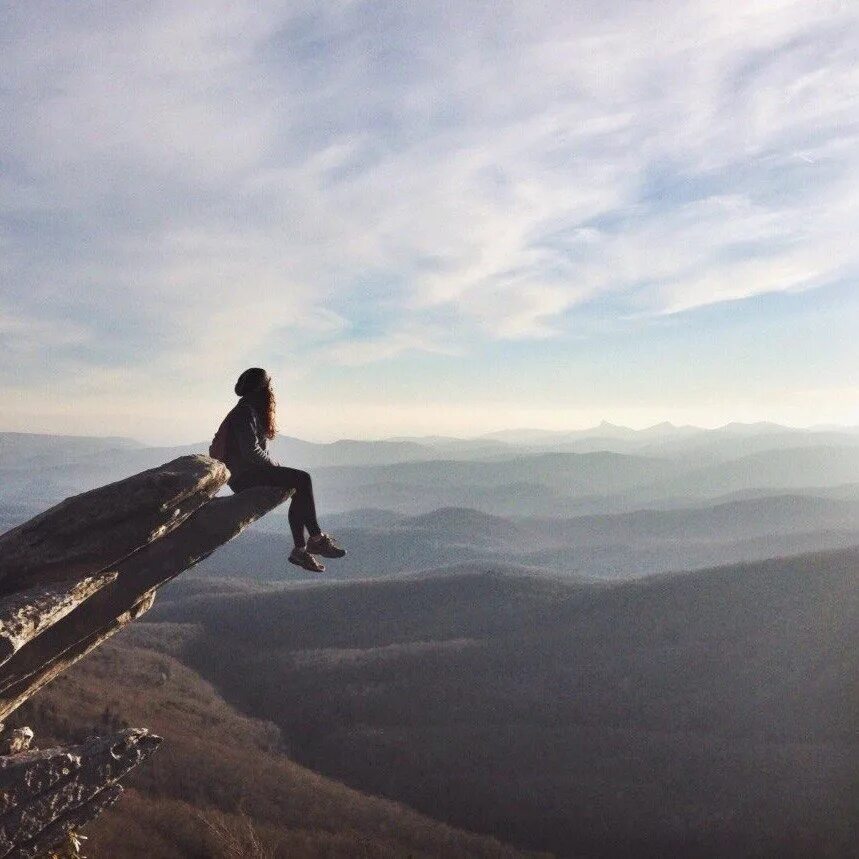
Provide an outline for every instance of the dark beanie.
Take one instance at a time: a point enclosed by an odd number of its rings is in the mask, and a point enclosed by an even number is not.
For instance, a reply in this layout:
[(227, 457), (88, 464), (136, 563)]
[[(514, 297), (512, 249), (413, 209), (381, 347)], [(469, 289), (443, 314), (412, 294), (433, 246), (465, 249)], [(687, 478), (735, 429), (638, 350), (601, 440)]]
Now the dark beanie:
[(269, 384), (271, 380), (269, 375), (263, 368), (250, 368), (241, 373), (237, 381), (234, 389), (236, 394), (241, 397), (261, 390)]

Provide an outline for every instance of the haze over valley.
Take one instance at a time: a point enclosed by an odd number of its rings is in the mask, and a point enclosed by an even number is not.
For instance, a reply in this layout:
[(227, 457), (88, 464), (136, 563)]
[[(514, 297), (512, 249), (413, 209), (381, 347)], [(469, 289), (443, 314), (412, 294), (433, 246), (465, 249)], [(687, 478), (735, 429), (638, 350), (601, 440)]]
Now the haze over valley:
[[(567, 433), (512, 431), (474, 439), (431, 438), (313, 444), (279, 436), (271, 446), (275, 459), (311, 471), (321, 516), (354, 550), (330, 569), (337, 578), (370, 578), (466, 562), (517, 566), (578, 579), (617, 579), (859, 544), (859, 431), (852, 428), (790, 429), (773, 425), (730, 425), (713, 431), (663, 424), (640, 432), (602, 423), (592, 430)], [(0, 522), (8, 527), (67, 496), (115, 480), (183, 454), (206, 451), (208, 443), (168, 448), (147, 446), (130, 439), (50, 436), (0, 433)], [(295, 579), (297, 571), (282, 561), (291, 544), (285, 511), (275, 512), (201, 565), (206, 573), (262, 580)]]
[[(221, 731), (233, 774), (216, 774), (190, 735), (164, 727), (176, 744), (161, 768), (133, 778), (133, 802), (92, 828), (94, 848), (132, 855), (123, 825), (169, 833), (151, 854), (178, 859), (210, 845), (213, 819), (238, 831), (245, 825), (280, 855), (354, 855), (355, 830), (372, 855), (511, 856), (536, 851), (560, 857), (850, 855), (857, 818), (856, 692), (859, 596), (859, 433), (854, 428), (791, 429), (770, 425), (733, 425), (711, 431), (667, 425), (636, 431), (605, 425), (575, 433), (504, 432), (473, 439), (431, 438), (313, 444), (281, 437), (272, 444), (274, 457), (311, 470), (322, 521), (350, 550), (313, 578), (285, 562), (291, 543), (284, 509), (272, 513), (167, 587), (149, 614), (20, 715), (47, 736), (74, 737), (98, 719), (143, 719), (157, 727), (172, 713), (203, 722), (209, 740)], [(0, 433), (0, 517), (7, 528), (71, 494), (206, 447), (160, 448), (121, 438), (47, 436)], [(103, 714), (60, 705), (68, 695), (109, 701)], [(291, 816), (293, 835), (284, 836), (283, 815)], [(254, 771), (268, 755), (263, 780)], [(187, 817), (192, 806), (209, 818)]]

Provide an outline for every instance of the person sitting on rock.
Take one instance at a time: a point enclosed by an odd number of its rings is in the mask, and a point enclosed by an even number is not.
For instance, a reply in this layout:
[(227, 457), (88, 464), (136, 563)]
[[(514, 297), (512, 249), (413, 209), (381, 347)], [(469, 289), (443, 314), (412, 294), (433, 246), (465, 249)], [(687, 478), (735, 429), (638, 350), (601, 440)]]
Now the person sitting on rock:
[[(267, 450), (267, 441), (274, 438), (276, 431), (276, 403), (270, 375), (262, 368), (249, 368), (241, 374), (235, 386), (235, 393), (241, 398), (221, 424), (210, 448), (210, 456), (224, 462), (230, 472), (229, 486), (233, 492), (259, 486), (276, 486), (294, 490), (288, 516), (295, 545), (287, 560), (311, 572), (324, 572), (325, 566), (314, 557), (341, 558), (347, 554), (329, 535), (323, 533), (317, 521), (311, 476), (305, 471), (282, 466), (272, 460)], [(305, 528), (310, 537), (305, 539)]]

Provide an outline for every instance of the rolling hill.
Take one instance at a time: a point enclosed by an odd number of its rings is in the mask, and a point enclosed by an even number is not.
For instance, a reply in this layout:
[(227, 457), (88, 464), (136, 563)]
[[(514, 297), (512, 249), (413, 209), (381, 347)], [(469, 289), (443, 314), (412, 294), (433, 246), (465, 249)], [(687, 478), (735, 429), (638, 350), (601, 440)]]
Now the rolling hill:
[[(241, 856), (350, 858), (357, 856), (483, 859), (511, 859), (522, 854), (490, 838), (476, 836), (433, 821), (397, 803), (367, 796), (305, 769), (284, 755), (279, 731), (274, 725), (237, 714), (199, 675), (169, 655), (194, 630), (158, 625), (157, 635), (131, 628), (59, 679), (15, 714), (15, 722), (31, 725), (42, 748), (54, 741), (76, 740), (129, 722), (146, 724), (167, 737), (158, 755), (129, 779), (123, 801), (87, 829), (86, 855), (116, 859), (236, 859), (218, 828), (237, 838)], [(251, 837), (258, 839), (266, 853), (253, 851)], [(162, 650), (159, 654), (149, 648), (154, 640)]]
[[(415, 515), (446, 507), (470, 508), (501, 516), (565, 517), (626, 512), (644, 507), (692, 506), (740, 493), (816, 492), (859, 481), (859, 433), (848, 430), (791, 430), (773, 427), (725, 427), (720, 430), (664, 429), (637, 431), (602, 426), (591, 432), (540, 435), (540, 445), (486, 439), (468, 440), (447, 439), (360, 441), (343, 440), (327, 444), (316, 444), (280, 435), (272, 444), (273, 455), (285, 463), (313, 470), (320, 511), (341, 514), (357, 509), (374, 508)], [(175, 447), (148, 447), (127, 439), (70, 437), (0, 432), (0, 505), (29, 505), (43, 508), (72, 494), (119, 479), (184, 454), (205, 451), (209, 442)]]
[(560, 856), (850, 855), (859, 818), (859, 751), (855, 730), (859, 713), (859, 549), (672, 575), (610, 586), (571, 584), (549, 578), (464, 570), (374, 582), (320, 585), (254, 594), (174, 597), (155, 610), (157, 620), (192, 624), (197, 632), (184, 643), (180, 656), (198, 669), (246, 712), (278, 723), (296, 760), (358, 788), (397, 799), (441, 820)]
[[(799, 552), (851, 546), (859, 543), (859, 500), (783, 495), (739, 500), (706, 507), (636, 511), (623, 514), (566, 518), (501, 517), (466, 508), (445, 508), (414, 516), (376, 511), (340, 516), (341, 524), (324, 517), (323, 526), (332, 528), (349, 550), (347, 558), (328, 565), (327, 576), (339, 578), (369, 578), (467, 561), (532, 566), (579, 578), (625, 578), (673, 570), (760, 559)], [(202, 563), (201, 569), (210, 575), (241, 575), (258, 580), (296, 579), (300, 571), (284, 562), (293, 544), (284, 515), (271, 516)]]

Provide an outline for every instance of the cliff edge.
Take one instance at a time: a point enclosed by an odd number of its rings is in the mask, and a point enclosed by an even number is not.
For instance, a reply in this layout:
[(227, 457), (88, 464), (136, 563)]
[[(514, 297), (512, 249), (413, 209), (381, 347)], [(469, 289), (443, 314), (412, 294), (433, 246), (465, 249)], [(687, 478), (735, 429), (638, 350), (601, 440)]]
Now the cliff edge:
[[(204, 558), (289, 497), (289, 490), (257, 487), (229, 497), (214, 497), (230, 477), (224, 464), (204, 456), (185, 456), (153, 469), (66, 500), (0, 536), (0, 722), (54, 678), (152, 606), (158, 588)], [(0, 857), (41, 856), (68, 837), (68, 833), (114, 802), (123, 791), (117, 780), (156, 749), (161, 738), (136, 728), (109, 737), (93, 738), (80, 746), (36, 751), (29, 748), (33, 736), (24, 728), (5, 741), (7, 754), (0, 754)]]

